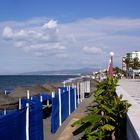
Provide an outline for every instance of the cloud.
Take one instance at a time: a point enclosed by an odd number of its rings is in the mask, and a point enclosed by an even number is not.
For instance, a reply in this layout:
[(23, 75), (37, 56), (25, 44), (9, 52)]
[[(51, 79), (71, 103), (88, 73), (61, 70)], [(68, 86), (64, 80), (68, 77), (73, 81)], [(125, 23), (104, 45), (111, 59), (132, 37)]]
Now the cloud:
[[(70, 65), (79, 67), (87, 64), (87, 66), (91, 65), (89, 64), (98, 65), (99, 62), (107, 65), (108, 63), (109, 51), (115, 51), (114, 61), (117, 65), (121, 65), (121, 58), (126, 52), (130, 52), (134, 50), (139, 50), (140, 38), (140, 19), (112, 18), (99, 18), (101, 19), (89, 18), (65, 23), (61, 23), (61, 21), (57, 22), (57, 20), (50, 19), (45, 17), (41, 18), (32, 19), (25, 21), (12, 21), (8, 22), (0, 23), (0, 28), (3, 29), (1, 34), (1, 40), (9, 44), (9, 46), (14, 46), (13, 49), (22, 49), (29, 54), (34, 54), (38, 57), (47, 58), (44, 60), (49, 60), (53, 63), (58, 63), (58, 64), (62, 63), (63, 58), (63, 66), (65, 65), (66, 67)], [(90, 64), (90, 60), (95, 60), (93, 61)], [(4, 44), (1, 45), (4, 46)]]
[(44, 24), (42, 27), (42, 29), (53, 29), (57, 27), (57, 21), (53, 20), (48, 21), (50, 22)]
[(3, 34), (1, 35), (5, 38), (3, 39), (12, 39), (13, 35), (13, 31), (11, 27), (7, 26), (3, 29)]
[(83, 51), (87, 54), (92, 54), (97, 55), (98, 54), (102, 54), (103, 52), (101, 48), (91, 47), (87, 47), (87, 46), (83, 48)]
[[(34, 27), (27, 26), (22, 28), (18, 28), (15, 26), (13, 30), (12, 27), (8, 26), (4, 27), (2, 34), (2, 37), (6, 40), (12, 40), (14, 46), (18, 48), (23, 48), (27, 52), (29, 51), (34, 53), (35, 55), (40, 56), (44, 54), (50, 54), (50, 51), (52, 54), (52, 51), (58, 53), (62, 53), (62, 49), (64, 51), (66, 48), (61, 43), (58, 39), (59, 35), (58, 34), (57, 21), (51, 20), (48, 21), (42, 25), (39, 26), (37, 25)], [(31, 26), (31, 21), (30, 24)], [(34, 21), (33, 22), (34, 24)], [(61, 51), (58, 51), (59, 50)]]

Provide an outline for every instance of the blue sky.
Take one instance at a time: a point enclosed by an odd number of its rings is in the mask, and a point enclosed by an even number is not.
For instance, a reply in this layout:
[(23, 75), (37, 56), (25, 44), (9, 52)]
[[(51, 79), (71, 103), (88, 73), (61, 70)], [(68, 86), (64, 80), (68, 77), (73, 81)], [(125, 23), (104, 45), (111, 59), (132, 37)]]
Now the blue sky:
[(104, 68), (108, 66), (109, 52), (113, 50), (115, 54), (114, 59), (114, 64), (117, 66), (121, 66), (121, 58), (126, 52), (130, 52), (136, 50), (140, 50), (140, 0), (72, 0), (68, 1), (64, 0), (1, 0), (0, 3), (0, 74), (14, 74), (31, 71), (49, 70), (72, 69), (90, 67), (99, 67)]

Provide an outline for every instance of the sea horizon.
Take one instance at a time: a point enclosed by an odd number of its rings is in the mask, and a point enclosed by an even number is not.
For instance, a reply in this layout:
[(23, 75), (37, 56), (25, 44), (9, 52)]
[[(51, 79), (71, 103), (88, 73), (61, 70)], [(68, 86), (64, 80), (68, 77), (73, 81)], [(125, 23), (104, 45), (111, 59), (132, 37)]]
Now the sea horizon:
[(50, 84), (59, 83), (69, 79), (70, 78), (74, 78), (78, 76), (79, 75), (0, 75), (0, 91), (8, 90), (12, 90), (16, 88), (16, 87), (23, 86), (29, 86), (36, 85), (40, 84), (38, 85)]

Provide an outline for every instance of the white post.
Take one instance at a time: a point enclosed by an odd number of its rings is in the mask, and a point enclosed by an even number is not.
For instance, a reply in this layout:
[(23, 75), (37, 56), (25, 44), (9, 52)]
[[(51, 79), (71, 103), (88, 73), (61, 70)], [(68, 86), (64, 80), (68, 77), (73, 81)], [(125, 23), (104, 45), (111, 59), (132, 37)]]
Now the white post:
[(31, 97), (31, 100), (33, 100), (33, 97)]
[(72, 83), (72, 88), (74, 88), (74, 83)]
[(133, 70), (133, 79), (135, 79), (135, 74)]
[(61, 109), (61, 89), (59, 87), (58, 91), (59, 97), (59, 126), (63, 125), (62, 124), (62, 121), (61, 112), (62, 114)]
[(86, 81), (85, 84), (85, 92), (87, 92), (88, 81)]
[(27, 89), (27, 99), (30, 99), (29, 89), (28, 91)]
[(68, 90), (69, 102), (69, 116), (71, 114), (71, 110), (70, 103), (71, 99), (70, 98), (70, 86), (69, 84)]
[(7, 91), (5, 89), (5, 95), (7, 95)]
[(83, 85), (84, 89), (84, 94), (86, 91), (86, 81), (84, 81), (84, 87)]
[(90, 81), (87, 81), (87, 92), (90, 93)]
[(47, 106), (49, 106), (49, 100), (47, 100)]
[(52, 98), (55, 98), (55, 94), (56, 93), (52, 92)]
[(78, 101), (78, 105), (79, 103), (79, 83), (77, 83), (77, 92), (78, 100), (77, 98)]
[(84, 82), (82, 83), (83, 91), (82, 95), (83, 93), (83, 101), (84, 99), (84, 92), (85, 94)]
[(67, 85), (67, 91), (69, 91), (69, 87)]
[(21, 108), (21, 98), (19, 98), (19, 111)]
[(66, 82), (64, 80), (63, 85), (64, 88), (66, 86)]
[(75, 101), (75, 110), (76, 108), (76, 102), (77, 104), (76, 99), (76, 91), (77, 89), (75, 85), (74, 91), (74, 95), (75, 99), (74, 97)]
[(26, 103), (26, 108), (27, 106), (26, 111), (26, 140), (29, 140), (29, 103)]
[(80, 85), (80, 99), (82, 103), (83, 97), (83, 82), (81, 82)]
[(40, 102), (42, 103), (43, 102), (43, 98), (41, 94), (40, 96)]
[(7, 111), (6, 113), (6, 109), (4, 109), (4, 115), (6, 115)]

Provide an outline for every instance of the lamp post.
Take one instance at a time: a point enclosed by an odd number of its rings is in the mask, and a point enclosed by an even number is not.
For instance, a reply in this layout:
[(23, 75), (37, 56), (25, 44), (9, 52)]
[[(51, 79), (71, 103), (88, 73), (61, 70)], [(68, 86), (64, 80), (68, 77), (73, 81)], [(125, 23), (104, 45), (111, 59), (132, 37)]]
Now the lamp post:
[(110, 57), (108, 69), (108, 75), (109, 77), (113, 77), (113, 60), (114, 52), (110, 52)]

